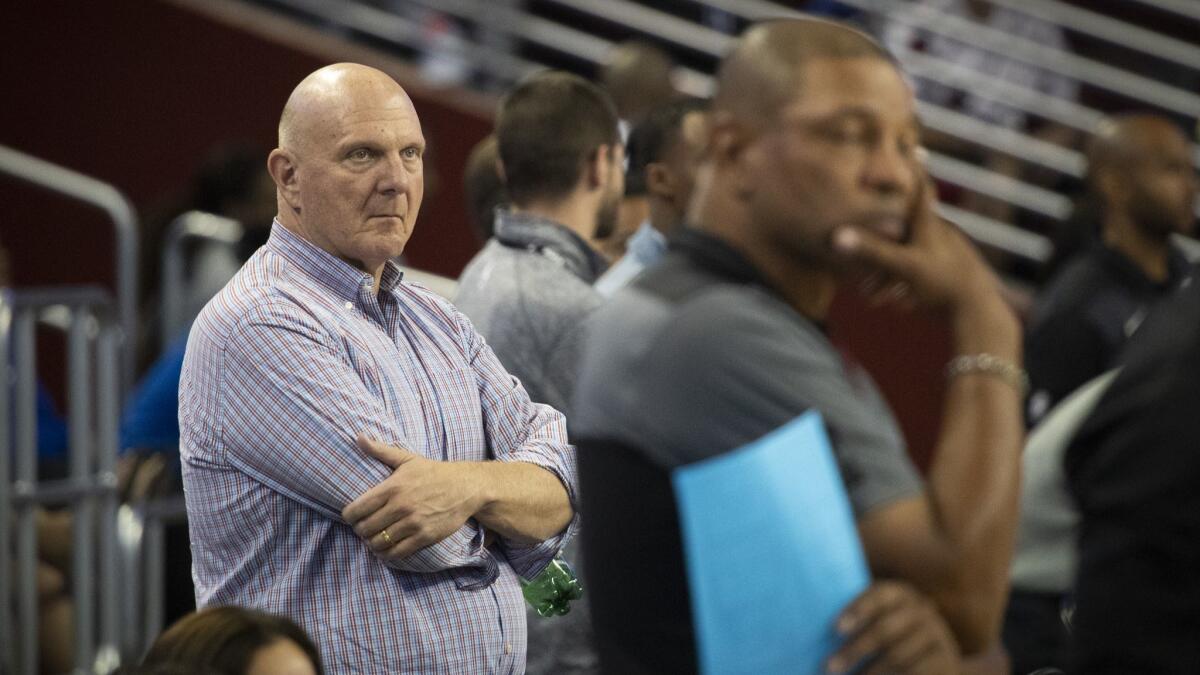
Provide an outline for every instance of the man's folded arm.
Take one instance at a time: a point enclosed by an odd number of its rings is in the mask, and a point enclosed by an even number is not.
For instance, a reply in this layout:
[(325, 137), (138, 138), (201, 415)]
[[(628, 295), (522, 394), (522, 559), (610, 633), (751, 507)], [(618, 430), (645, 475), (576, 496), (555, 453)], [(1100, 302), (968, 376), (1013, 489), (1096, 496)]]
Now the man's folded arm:
[[(389, 476), (390, 468), (356, 447), (355, 436), (359, 432), (402, 447), (404, 438), (396, 421), (388, 417), (377, 396), (373, 395), (339, 350), (333, 347), (322, 329), (292, 317), (271, 317), (242, 325), (228, 341), (223, 360), (223, 445), (230, 462), (267, 486), (345, 525), (341, 510), (355, 498)], [(467, 522), (449, 537), (401, 559), (386, 561), (390, 567), (423, 574), (462, 567), (489, 567), (489, 555), (482, 546), (483, 533), (475, 523)]]
[[(565, 417), (552, 407), (532, 402), (523, 386), (506, 371), (495, 355), (465, 317), (459, 314), (459, 327), (477, 383), (483, 408), (483, 421), (493, 460), (513, 465), (496, 469), (512, 478), (512, 482), (498, 484), (499, 498), (475, 516), (480, 522), (498, 535), (513, 569), (523, 577), (532, 578), (541, 572), (574, 535), (579, 523), (575, 448), (568, 443)], [(521, 486), (535, 488), (524, 491), (513, 489)], [(517, 462), (530, 465), (517, 467)]]

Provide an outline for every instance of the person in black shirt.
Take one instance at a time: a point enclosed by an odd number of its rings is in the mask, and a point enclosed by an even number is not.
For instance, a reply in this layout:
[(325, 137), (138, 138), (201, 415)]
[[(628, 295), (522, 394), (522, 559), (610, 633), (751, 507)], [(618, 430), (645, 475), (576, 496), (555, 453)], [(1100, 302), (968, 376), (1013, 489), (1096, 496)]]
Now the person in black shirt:
[(1066, 450), (1064, 465), (1068, 486), (1080, 509), (1079, 557), (1068, 672), (1096, 674), (1117, 673), (1200, 673), (1200, 488), (1200, 414), (1200, 290), (1195, 283), (1162, 304), (1145, 323), (1120, 360), (1121, 370)]
[(1100, 240), (1064, 266), (1043, 292), (1031, 315), (1025, 342), (1025, 362), (1032, 384), (1027, 406), (1027, 421), (1031, 427), (1057, 402), (1088, 380), (1113, 367), (1121, 349), (1156, 303), (1189, 281), (1193, 269), (1169, 240), (1172, 233), (1189, 233), (1193, 222), (1197, 183), (1191, 159), (1191, 147), (1183, 133), (1165, 118), (1150, 115), (1132, 115), (1114, 119), (1099, 130), (1089, 148), (1089, 184), (1102, 208)]

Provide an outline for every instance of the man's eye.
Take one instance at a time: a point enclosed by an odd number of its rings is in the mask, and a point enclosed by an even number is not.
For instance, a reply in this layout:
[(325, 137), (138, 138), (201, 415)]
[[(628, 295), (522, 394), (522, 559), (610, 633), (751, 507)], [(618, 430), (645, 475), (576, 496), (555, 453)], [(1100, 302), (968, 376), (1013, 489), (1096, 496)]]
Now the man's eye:
[(860, 126), (856, 125), (839, 125), (825, 128), (822, 133), (827, 139), (835, 143), (844, 144), (854, 144), (864, 142), (867, 138), (867, 131)]
[(403, 157), (407, 159), (416, 159), (420, 157), (420, 153), (418, 147), (411, 147), (405, 148), (402, 152)]
[(364, 148), (360, 148), (351, 152), (349, 157), (353, 160), (358, 161), (365, 161), (371, 157), (371, 152)]

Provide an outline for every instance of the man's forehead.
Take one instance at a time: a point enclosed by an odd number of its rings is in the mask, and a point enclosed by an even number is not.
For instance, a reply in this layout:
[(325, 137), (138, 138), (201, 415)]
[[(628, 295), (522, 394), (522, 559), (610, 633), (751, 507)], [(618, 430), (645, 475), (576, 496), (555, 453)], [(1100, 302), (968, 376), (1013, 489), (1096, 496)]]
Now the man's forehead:
[(894, 65), (888, 61), (877, 57), (855, 58), (819, 58), (811, 60), (799, 67), (788, 102), (783, 105), (783, 116), (824, 116), (845, 110), (895, 118), (903, 123), (915, 122), (915, 103), (911, 88)]

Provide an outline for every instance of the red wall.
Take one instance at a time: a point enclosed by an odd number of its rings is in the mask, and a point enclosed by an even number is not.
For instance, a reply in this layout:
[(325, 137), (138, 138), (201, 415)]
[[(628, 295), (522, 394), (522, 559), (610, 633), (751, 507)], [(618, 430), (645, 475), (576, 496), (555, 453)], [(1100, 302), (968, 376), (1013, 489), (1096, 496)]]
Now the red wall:
[[(272, 148), (279, 112), (292, 87), (307, 73), (337, 59), (367, 61), (386, 69), (410, 89), (431, 143), (430, 167), (439, 179), (426, 200), (408, 256), (414, 265), (453, 276), (477, 249), (462, 208), (461, 167), (470, 148), (491, 129), (487, 104), (463, 105), (454, 94), (424, 89), (401, 64), (250, 9), (234, 10), (241, 18), (232, 22), (162, 0), (99, 0), (88, 2), (22, 2), (7, 9), (0, 25), (0, 88), (6, 101), (0, 107), (0, 142), (115, 184), (144, 213), (186, 184), (207, 150), (225, 141), (245, 141)], [(13, 252), (16, 282), (20, 285), (111, 280), (111, 240), (103, 219), (0, 177), (0, 239)], [(227, 7), (228, 3), (212, 2), (207, 7)]]

